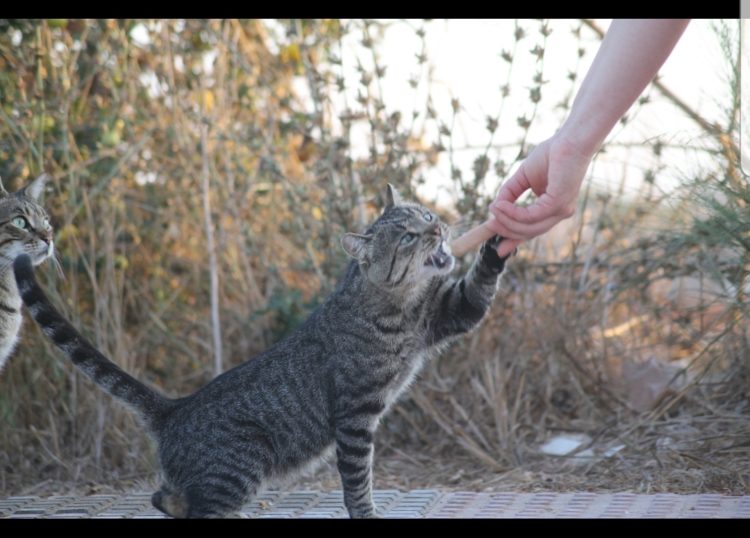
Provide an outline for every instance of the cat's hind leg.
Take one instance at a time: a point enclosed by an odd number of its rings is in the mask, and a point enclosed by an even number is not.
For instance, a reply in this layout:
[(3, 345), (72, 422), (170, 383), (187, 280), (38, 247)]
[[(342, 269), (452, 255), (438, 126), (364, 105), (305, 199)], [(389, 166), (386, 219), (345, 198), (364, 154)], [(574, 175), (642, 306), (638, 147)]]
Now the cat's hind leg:
[(152, 497), (152, 502), (153, 506), (167, 515), (176, 518), (245, 518), (245, 516), (239, 512), (239, 508), (233, 512), (231, 507), (224, 504), (215, 502), (215, 500), (203, 499), (192, 494), (194, 501), (190, 506), (185, 495), (179, 495), (169, 491), (167, 487), (163, 485), (162, 489), (154, 493)]
[(240, 517), (240, 510), (247, 496), (247, 488), (236, 488), (226, 484), (207, 484), (188, 488), (186, 496), (188, 500), (186, 518), (235, 518)]
[(151, 500), (154, 507), (166, 514), (175, 518), (183, 518), (187, 517), (188, 511), (188, 505), (186, 497), (182, 494), (174, 492), (170, 487), (165, 484), (162, 488), (153, 494)]

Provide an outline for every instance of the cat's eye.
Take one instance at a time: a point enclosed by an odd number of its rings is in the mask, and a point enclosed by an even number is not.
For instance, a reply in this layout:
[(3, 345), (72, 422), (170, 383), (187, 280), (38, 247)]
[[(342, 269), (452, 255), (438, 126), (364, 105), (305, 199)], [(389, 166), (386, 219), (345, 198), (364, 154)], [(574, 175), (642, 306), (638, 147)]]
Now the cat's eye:
[(432, 214), (428, 212), (429, 213), (425, 213), (423, 217), (428, 222), (432, 222), (433, 218), (434, 218)]
[(28, 228), (28, 222), (24, 217), (18, 216), (16, 217), (15, 217), (11, 220), (11, 224), (19, 228), (24, 229)]
[(401, 238), (400, 244), (403, 245), (407, 245), (413, 242), (417, 237), (417, 234), (407, 233)]

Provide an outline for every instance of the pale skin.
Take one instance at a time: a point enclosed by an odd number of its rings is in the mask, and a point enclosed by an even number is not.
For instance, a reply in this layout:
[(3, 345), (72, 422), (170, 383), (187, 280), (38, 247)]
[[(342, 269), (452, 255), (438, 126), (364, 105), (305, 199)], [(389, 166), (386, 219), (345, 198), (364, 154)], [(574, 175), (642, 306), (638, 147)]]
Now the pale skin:
[[(612, 129), (655, 76), (688, 25), (689, 20), (614, 20), (610, 27), (572, 105), (570, 114), (560, 129), (551, 137), (534, 148), (511, 178), (504, 183), (496, 198), (490, 206), (491, 218), (482, 225), (486, 235), (498, 234), (506, 239), (498, 247), (498, 255), (505, 258), (521, 243), (546, 232), (562, 220), (571, 217), (575, 212), (576, 202), (584, 176), (592, 159)], [(526, 207), (514, 205), (520, 196), (530, 188), (537, 197), (534, 203)]]

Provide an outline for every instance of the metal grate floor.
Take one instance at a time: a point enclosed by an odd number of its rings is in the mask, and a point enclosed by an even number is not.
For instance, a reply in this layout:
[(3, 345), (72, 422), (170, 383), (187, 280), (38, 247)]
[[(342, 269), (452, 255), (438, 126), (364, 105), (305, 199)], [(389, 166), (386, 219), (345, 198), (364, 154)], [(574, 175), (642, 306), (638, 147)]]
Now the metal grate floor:
[[(725, 496), (716, 494), (688, 495), (667, 494), (645, 495), (626, 493), (603, 494), (599, 493), (497, 493), (441, 492), (437, 490), (417, 490), (406, 492), (391, 490), (380, 490), (373, 493), (379, 517), (392, 518), (750, 518), (750, 496)], [(11, 497), (0, 501), (0, 518), (161, 518), (166, 517), (150, 505), (151, 493), (134, 493), (122, 495), (96, 495), (85, 497), (68, 496), (38, 497)], [(323, 492), (309, 491), (288, 493), (268, 491), (242, 510), (243, 515), (252, 518), (342, 518), (347, 516), (343, 505), (341, 491)]]

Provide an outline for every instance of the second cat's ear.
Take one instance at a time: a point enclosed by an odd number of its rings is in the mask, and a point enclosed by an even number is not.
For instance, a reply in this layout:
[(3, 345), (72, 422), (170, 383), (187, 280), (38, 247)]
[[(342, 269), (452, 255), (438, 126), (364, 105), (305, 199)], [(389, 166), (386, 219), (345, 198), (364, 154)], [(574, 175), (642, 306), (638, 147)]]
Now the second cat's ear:
[(342, 237), (341, 242), (342, 246), (348, 255), (359, 261), (363, 261), (366, 256), (367, 246), (372, 238), (372, 235), (364, 235), (352, 233), (347, 233)]
[(393, 185), (389, 183), (387, 187), (386, 196), (386, 204), (383, 210), (386, 210), (394, 206), (401, 205), (402, 201), (401, 197)]
[(48, 173), (43, 173), (39, 176), (28, 185), (21, 189), (20, 194), (28, 197), (34, 199), (32, 200), (38, 201), (42, 193), (47, 182), (51, 177)]

